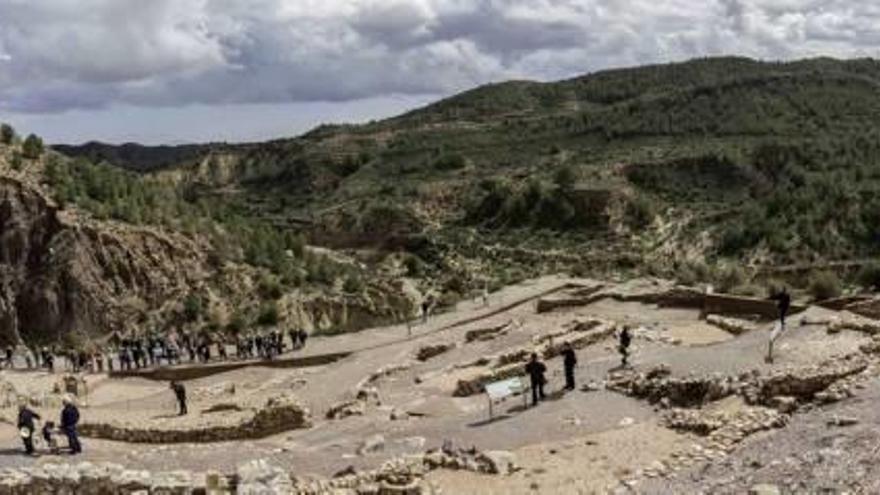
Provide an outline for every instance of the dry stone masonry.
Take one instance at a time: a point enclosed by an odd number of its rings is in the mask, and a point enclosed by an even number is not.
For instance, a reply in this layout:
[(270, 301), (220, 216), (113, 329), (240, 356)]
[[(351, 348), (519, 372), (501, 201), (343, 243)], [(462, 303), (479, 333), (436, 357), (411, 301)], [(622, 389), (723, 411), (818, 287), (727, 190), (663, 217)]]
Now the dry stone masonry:
[(292, 396), (280, 396), (268, 399), (262, 406), (237, 416), (238, 420), (231, 423), (216, 421), (203, 425), (193, 426), (189, 424), (153, 426), (142, 424), (91, 423), (85, 422), (80, 425), (80, 432), (84, 437), (98, 438), (136, 443), (199, 443), (262, 438), (286, 431), (311, 427), (309, 410), (303, 406)]

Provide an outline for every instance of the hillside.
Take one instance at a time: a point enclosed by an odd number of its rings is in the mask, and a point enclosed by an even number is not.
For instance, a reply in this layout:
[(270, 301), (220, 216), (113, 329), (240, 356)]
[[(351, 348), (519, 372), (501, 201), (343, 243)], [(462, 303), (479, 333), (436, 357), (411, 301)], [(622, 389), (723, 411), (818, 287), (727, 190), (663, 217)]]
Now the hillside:
[[(559, 270), (618, 273), (631, 270), (674, 276), (684, 281), (714, 281), (749, 291), (752, 278), (776, 278), (779, 266), (823, 267), (832, 262), (875, 259), (880, 247), (880, 154), (880, 63), (870, 60), (814, 59), (788, 63), (768, 63), (739, 58), (717, 58), (596, 73), (552, 84), (521, 81), (484, 86), (391, 119), (364, 125), (322, 126), (300, 137), (245, 145), (207, 146), (186, 151), (176, 166), (168, 167), (168, 150), (144, 148), (131, 160), (120, 150), (99, 156), (123, 168), (161, 169), (142, 180), (185, 191), (187, 200), (219, 199), (245, 223), (258, 220), (281, 232), (295, 232), (314, 244), (335, 248), (410, 253), (415, 274), (427, 269), (434, 288), (453, 299), (485, 284), (497, 286), (532, 275)], [(67, 154), (91, 156), (86, 148), (65, 148)], [(873, 264), (859, 278), (871, 282)]]
[(16, 136), (9, 143), (0, 142), (0, 247), (0, 345), (23, 344), (33, 348), (47, 345), (91, 349), (112, 335), (131, 336), (184, 331), (193, 334), (209, 332), (221, 339), (272, 328), (304, 328), (314, 333), (342, 332), (412, 317), (421, 296), (416, 286), (403, 280), (394, 262), (366, 265), (354, 259), (306, 244), (301, 237), (280, 232), (256, 220), (242, 217), (215, 201), (186, 198), (184, 190), (147, 180), (140, 175), (80, 159), (71, 160), (50, 150), (31, 150)]

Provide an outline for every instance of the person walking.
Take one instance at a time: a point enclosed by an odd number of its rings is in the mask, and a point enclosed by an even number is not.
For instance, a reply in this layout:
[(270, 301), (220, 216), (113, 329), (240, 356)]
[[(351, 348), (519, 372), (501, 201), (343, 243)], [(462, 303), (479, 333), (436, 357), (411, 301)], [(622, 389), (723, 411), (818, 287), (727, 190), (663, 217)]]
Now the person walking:
[(791, 298), (785, 287), (783, 287), (780, 292), (772, 296), (771, 299), (777, 301), (777, 309), (781, 327), (784, 331), (785, 325), (785, 319), (790, 308), (791, 302)]
[(563, 357), (564, 371), (566, 384), (565, 385), (565, 389), (571, 391), (575, 390), (575, 382), (574, 371), (577, 364), (577, 359), (575, 351), (570, 342), (563, 343), (562, 355)]
[(174, 393), (176, 398), (178, 402), (179, 410), (179, 416), (187, 415), (188, 413), (186, 399), (186, 390), (184, 386), (180, 383), (175, 381), (170, 381), (170, 387)]
[(623, 330), (620, 333), (618, 338), (619, 342), (618, 350), (621, 355), (622, 360), (621, 364), (622, 368), (628, 366), (629, 350), (631, 343), (631, 334), (629, 326), (624, 326)]
[(19, 407), (17, 427), (19, 428), (20, 434), (24, 445), (25, 451), (27, 455), (34, 455), (33, 435), (36, 428), (34, 421), (41, 419), (39, 415), (33, 411), (23, 402)]
[(532, 393), (533, 405), (536, 406), (540, 399), (542, 402), (545, 398), (544, 387), (546, 383), (545, 372), (546, 374), (546, 367), (543, 363), (539, 361), (537, 353), (532, 353), (531, 358), (525, 369), (530, 378)]
[(61, 421), (60, 428), (67, 438), (70, 451), (73, 456), (82, 452), (82, 448), (78, 438), (77, 426), (80, 418), (79, 410), (73, 403), (71, 396), (66, 396), (63, 400), (63, 407), (61, 415)]

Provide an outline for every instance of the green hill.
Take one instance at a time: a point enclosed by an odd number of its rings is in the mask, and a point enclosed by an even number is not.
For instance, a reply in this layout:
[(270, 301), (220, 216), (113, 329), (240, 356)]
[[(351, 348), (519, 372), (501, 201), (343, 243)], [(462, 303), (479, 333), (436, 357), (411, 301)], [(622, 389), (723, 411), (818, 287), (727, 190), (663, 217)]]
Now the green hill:
[(431, 265), (441, 253), (462, 258), (461, 278), (500, 278), (559, 268), (560, 258), (581, 269), (636, 269), (678, 273), (695, 265), (722, 266), (731, 261), (756, 268), (793, 263), (819, 264), (831, 260), (874, 258), (880, 249), (880, 63), (873, 60), (813, 59), (787, 63), (769, 63), (740, 58), (716, 58), (603, 72), (554, 83), (519, 81), (481, 87), (390, 119), (363, 125), (323, 126), (297, 138), (255, 144), (195, 147), (180, 151), (169, 170), (169, 150), (140, 148), (136, 159), (112, 150), (95, 157), (83, 148), (65, 147), (65, 153), (103, 159), (120, 166), (141, 170), (165, 168), (144, 178), (187, 190), (187, 198), (220, 197), (243, 216), (306, 235), (312, 242), (340, 248), (404, 249)]

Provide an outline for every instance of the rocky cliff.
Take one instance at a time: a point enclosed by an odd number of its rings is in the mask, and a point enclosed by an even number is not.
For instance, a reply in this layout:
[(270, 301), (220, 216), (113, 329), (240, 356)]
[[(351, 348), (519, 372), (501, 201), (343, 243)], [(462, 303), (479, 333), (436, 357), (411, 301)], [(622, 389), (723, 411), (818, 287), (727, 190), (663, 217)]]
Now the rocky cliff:
[[(101, 339), (113, 332), (138, 333), (175, 328), (200, 329), (209, 327), (216, 330), (228, 323), (231, 313), (260, 306), (256, 287), (263, 271), (248, 265), (211, 261), (211, 242), (197, 235), (188, 235), (162, 228), (138, 226), (114, 221), (98, 220), (72, 206), (58, 207), (43, 179), (43, 161), (34, 161), (12, 168), (8, 150), (0, 149), (0, 345), (23, 343), (38, 345), (57, 343), (83, 344)], [(280, 298), (280, 321), (312, 329), (354, 330), (381, 322), (398, 319), (416, 306), (400, 288), (388, 283), (379, 290), (366, 290), (354, 297), (303, 287)], [(183, 300), (195, 294), (207, 308), (197, 319), (184, 318)]]

